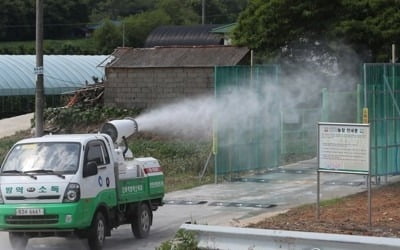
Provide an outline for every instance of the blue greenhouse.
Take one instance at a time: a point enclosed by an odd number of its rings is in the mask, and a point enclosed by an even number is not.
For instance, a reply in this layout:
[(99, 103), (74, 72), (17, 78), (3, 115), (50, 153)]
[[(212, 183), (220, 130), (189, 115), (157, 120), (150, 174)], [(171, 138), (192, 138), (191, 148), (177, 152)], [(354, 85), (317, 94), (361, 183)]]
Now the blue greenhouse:
[[(44, 84), (47, 106), (54, 106), (60, 104), (60, 96), (66, 92), (70, 92), (94, 83), (101, 82), (105, 78), (104, 67), (100, 66), (107, 60), (108, 56), (104, 55), (89, 56), (81, 55), (45, 55), (43, 64)], [(25, 113), (33, 111), (36, 82), (35, 68), (36, 64), (36, 55), (0, 55), (0, 118), (6, 116)]]

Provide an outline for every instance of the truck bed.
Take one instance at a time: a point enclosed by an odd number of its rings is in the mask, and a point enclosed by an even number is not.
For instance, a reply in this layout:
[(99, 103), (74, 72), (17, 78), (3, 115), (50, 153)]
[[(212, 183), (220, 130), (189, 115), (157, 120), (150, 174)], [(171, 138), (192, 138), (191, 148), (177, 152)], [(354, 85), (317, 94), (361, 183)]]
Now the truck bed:
[(142, 201), (140, 200), (157, 199), (162, 199), (164, 195), (164, 175), (158, 175), (154, 176), (139, 177), (130, 179), (118, 180), (118, 203), (121, 204)]

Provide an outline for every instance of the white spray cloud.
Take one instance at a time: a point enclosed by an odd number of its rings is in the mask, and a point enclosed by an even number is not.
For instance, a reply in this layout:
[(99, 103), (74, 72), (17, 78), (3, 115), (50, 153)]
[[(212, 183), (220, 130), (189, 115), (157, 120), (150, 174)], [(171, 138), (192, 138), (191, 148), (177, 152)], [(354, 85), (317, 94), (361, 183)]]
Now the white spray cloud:
[(211, 96), (202, 96), (198, 97), (187, 98), (178, 102), (165, 105), (142, 114), (134, 119), (138, 122), (139, 130), (145, 132), (155, 132), (175, 136), (193, 137), (200, 136), (205, 136), (211, 133), (211, 127), (213, 114), (215, 110), (215, 99)]
[[(276, 105), (279, 88), (276, 86), (265, 85), (265, 88), (260, 88), (258, 92), (251, 88), (245, 87), (236, 87), (222, 90), (222, 94), (217, 99), (212, 95), (188, 98), (181, 101), (156, 108), (142, 114), (135, 118), (138, 123), (139, 131), (146, 132), (155, 132), (167, 135), (189, 137), (206, 137), (211, 136), (214, 123), (217, 120), (219, 129), (234, 129), (242, 131), (241, 133), (248, 132), (248, 128), (252, 128), (249, 123), (253, 123), (255, 118), (260, 116), (260, 114), (265, 114), (261, 117), (268, 117), (267, 113), (274, 113), (276, 118), (276, 110), (279, 106)], [(268, 127), (268, 121), (262, 120), (261, 122)]]
[[(297, 67), (292, 65), (292, 70), (280, 73), (279, 86), (274, 82), (274, 78), (257, 79), (259, 88), (248, 87), (252, 84), (247, 78), (242, 80), (243, 86), (233, 85), (221, 90), (217, 98), (212, 95), (186, 98), (180, 101), (149, 110), (135, 118), (139, 125), (139, 131), (153, 132), (175, 136), (191, 137), (196, 136), (211, 136), (215, 120), (219, 129), (232, 129), (246, 133), (254, 127), (254, 121), (258, 122), (268, 129), (268, 126), (275, 127), (280, 120), (280, 111), (284, 111), (283, 122), (294, 123), (300, 122), (300, 116), (296, 108), (303, 107), (308, 108), (321, 106), (321, 92), (323, 88), (327, 88), (331, 91), (353, 90), (357, 79), (354, 74), (342, 74), (338, 68), (337, 60), (325, 53), (319, 55), (314, 51), (305, 63), (312, 61), (319, 67)], [(348, 109), (349, 104), (342, 100), (339, 104), (331, 101), (330, 106), (337, 105), (339, 111)], [(356, 57), (351, 53), (352, 63), (360, 63)], [(347, 66), (342, 63), (342, 67), (346, 68)]]

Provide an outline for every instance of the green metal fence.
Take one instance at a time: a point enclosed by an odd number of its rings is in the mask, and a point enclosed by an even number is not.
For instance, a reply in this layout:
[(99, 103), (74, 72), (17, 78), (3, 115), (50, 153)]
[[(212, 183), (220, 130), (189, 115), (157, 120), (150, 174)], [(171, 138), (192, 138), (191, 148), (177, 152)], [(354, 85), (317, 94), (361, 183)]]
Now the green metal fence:
[[(256, 102), (260, 106), (266, 106), (262, 108), (258, 108), (245, 100), (238, 100), (239, 105), (224, 105), (216, 114), (214, 128), (214, 144), (216, 175), (224, 175), (241, 172), (264, 170), (276, 167), (295, 157), (307, 155), (311, 157), (316, 155), (317, 147), (317, 125), (319, 121), (332, 122), (356, 122), (361, 113), (360, 88), (357, 86), (357, 91), (335, 92), (323, 89), (314, 96), (308, 96), (312, 100), (321, 100), (317, 102), (313, 101), (308, 107), (304, 107), (281, 108), (282, 104), (278, 86), (280, 82), (278, 66), (274, 65), (252, 67), (240, 66), (215, 68), (215, 95), (217, 103), (223, 103), (225, 99), (229, 99), (236, 92), (243, 93), (243, 99), (249, 98), (245, 93), (249, 91), (256, 94), (250, 98), (261, 100)], [(235, 120), (235, 122), (227, 125), (223, 123), (227, 113), (235, 115), (234, 119), (231, 117), (226, 120)], [(250, 115), (245, 114), (256, 108), (256, 112)]]
[(321, 117), (320, 121), (325, 122), (348, 123), (353, 123), (360, 122), (362, 108), (360, 107), (361, 103), (360, 94), (361, 89), (361, 85), (357, 84), (355, 91), (339, 91), (341, 92), (333, 91), (329, 91), (325, 89), (322, 90), (322, 96)]
[[(238, 122), (230, 127), (217, 126), (221, 122), (220, 117), (215, 118), (215, 151), (216, 171), (217, 175), (253, 170), (262, 170), (279, 166), (283, 158), (291, 154), (311, 154), (316, 152), (317, 137), (316, 126), (319, 121), (352, 123), (357, 122), (362, 122), (362, 109), (367, 106), (371, 128), (371, 163), (372, 175), (379, 176), (396, 175), (400, 173), (400, 64), (363, 64), (361, 83), (355, 91), (341, 92), (333, 92), (325, 89), (321, 90), (321, 103), (314, 107), (291, 110), (279, 109), (279, 92), (267, 96), (277, 105), (271, 107), (275, 112), (259, 112), (244, 122), (240, 122), (242, 117), (238, 116)], [(274, 65), (254, 67), (252, 71), (250, 67), (215, 67), (215, 94), (217, 101), (232, 93), (233, 89), (249, 88), (258, 94), (257, 98), (266, 98), (262, 89), (266, 86), (278, 85), (278, 67)], [(289, 122), (285, 121), (285, 115), (295, 112), (299, 120)], [(233, 112), (228, 109), (222, 112)]]
[[(215, 95), (218, 106), (217, 114), (214, 120), (214, 143), (216, 174), (221, 175), (253, 170), (264, 170), (278, 166), (280, 157), (280, 125), (279, 94), (277, 88), (273, 88), (278, 84), (278, 66), (274, 65), (265, 65), (250, 67), (246, 66), (218, 67), (215, 68)], [(270, 105), (264, 105), (265, 101), (266, 95), (273, 99), (269, 101)], [(229, 124), (224, 121), (231, 120), (233, 115), (236, 122)], [(231, 116), (229, 120), (225, 118)]]
[(376, 176), (382, 176), (400, 173), (400, 162), (399, 158), (400, 154), (400, 112), (399, 108), (400, 94), (400, 64), (363, 64), (363, 90), (360, 95), (360, 106), (368, 108), (369, 122), (371, 125), (371, 162), (372, 174)]
[(299, 119), (295, 122), (285, 122), (284, 118), (289, 111), (285, 110), (282, 110), (281, 133), (281, 157), (285, 159), (285, 158), (289, 158), (293, 155), (304, 154), (315, 154), (317, 146), (317, 135), (316, 130), (318, 121), (320, 121), (321, 113), (321, 108), (320, 107), (316, 108), (309, 108), (297, 109), (294, 111), (290, 111), (290, 113), (295, 112)]
[[(305, 108), (297, 108), (294, 110), (282, 110), (281, 135), (281, 155), (283, 159), (290, 158), (290, 155), (298, 155), (303, 154), (311, 156), (316, 154), (317, 150), (317, 126), (318, 122), (331, 122), (352, 123), (357, 122), (357, 117), (360, 117), (361, 111), (359, 107), (360, 101), (359, 97), (360, 89), (360, 85), (357, 85), (357, 91), (329, 91), (325, 88), (318, 94), (321, 101), (315, 107)], [(293, 117), (294, 112), (298, 118), (294, 121), (289, 122), (285, 121), (285, 117), (288, 116)], [(316, 99), (316, 97), (310, 97), (310, 99)]]

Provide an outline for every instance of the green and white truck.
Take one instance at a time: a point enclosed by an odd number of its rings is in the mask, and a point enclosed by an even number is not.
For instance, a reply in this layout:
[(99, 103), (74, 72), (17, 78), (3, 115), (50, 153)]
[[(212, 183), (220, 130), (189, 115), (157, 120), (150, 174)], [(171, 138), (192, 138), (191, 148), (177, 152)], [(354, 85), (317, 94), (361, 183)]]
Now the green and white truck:
[(2, 163), (0, 175), (0, 230), (9, 232), (10, 245), (15, 249), (26, 249), (29, 238), (53, 236), (87, 238), (90, 250), (98, 250), (103, 248), (105, 237), (110, 236), (112, 230), (123, 224), (131, 224), (132, 232), (136, 238), (143, 238), (148, 236), (153, 217), (153, 211), (163, 204), (164, 190), (164, 177), (158, 161), (152, 157), (140, 158), (134, 158), (131, 151), (127, 148), (126, 138), (137, 131), (137, 124), (135, 120), (128, 118), (120, 120), (115, 120), (104, 124), (99, 134), (46, 135), (42, 137), (25, 139), (16, 143), (7, 155)]

